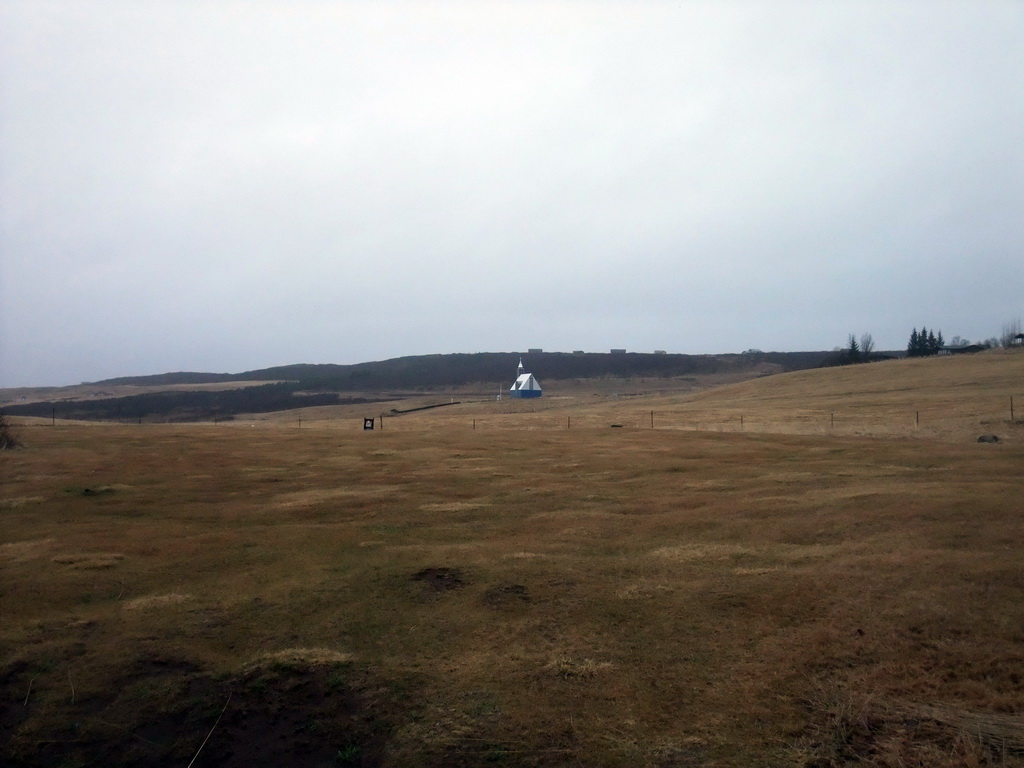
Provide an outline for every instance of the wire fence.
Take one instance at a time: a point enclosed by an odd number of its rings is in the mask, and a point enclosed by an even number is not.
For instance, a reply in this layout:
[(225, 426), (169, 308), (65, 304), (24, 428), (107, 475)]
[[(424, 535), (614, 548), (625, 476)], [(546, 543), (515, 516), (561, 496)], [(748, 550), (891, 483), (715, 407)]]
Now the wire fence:
[(52, 426), (159, 426), (185, 428), (242, 428), (357, 431), (378, 433), (431, 430), (584, 430), (605, 429), (652, 430), (733, 433), (894, 437), (905, 436), (961, 438), (965, 436), (993, 433), (1002, 438), (1012, 438), (1024, 428), (1024, 415), (1018, 405), (1024, 401), (1021, 397), (1006, 396), (973, 402), (958, 402), (955, 407), (930, 403), (918, 407), (808, 408), (774, 406), (770, 408), (746, 407), (683, 408), (641, 409), (620, 403), (574, 408), (570, 406), (503, 410), (492, 402), (445, 403), (449, 408), (435, 406), (411, 409), (404, 412), (382, 412), (365, 405), (360, 409), (348, 408), (344, 413), (292, 411), (200, 421), (172, 421), (155, 417), (118, 421), (65, 421), (55, 412), (50, 419), (35, 417), (7, 417), (17, 426), (30, 428)]

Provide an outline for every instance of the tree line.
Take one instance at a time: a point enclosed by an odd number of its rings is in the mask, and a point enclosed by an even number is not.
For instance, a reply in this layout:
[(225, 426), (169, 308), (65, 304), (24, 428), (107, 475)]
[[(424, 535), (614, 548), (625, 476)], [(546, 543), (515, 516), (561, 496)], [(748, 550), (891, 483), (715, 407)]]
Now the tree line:
[[(974, 346), (980, 349), (1015, 346), (1024, 343), (1024, 338), (1021, 331), (1021, 321), (1017, 319), (1003, 325), (1002, 331), (999, 337), (993, 337), (972, 345), (970, 341), (959, 336), (954, 336), (948, 347), (941, 330), (929, 329), (923, 325), (920, 331), (915, 327), (912, 331), (906, 349), (907, 357), (925, 357), (939, 354), (943, 349), (954, 349)], [(850, 334), (845, 348), (835, 348), (832, 358), (826, 361), (824, 365), (844, 365), (888, 359), (887, 355), (874, 353), (874, 344), (871, 334), (864, 334), (858, 339), (854, 334)]]
[[(1005, 324), (1000, 335), (972, 345), (970, 341), (955, 335), (947, 347), (941, 331), (922, 326), (920, 331), (915, 328), (910, 332), (910, 338), (906, 345), (906, 357), (927, 357), (940, 352), (944, 349), (953, 349), (973, 346), (982, 349), (1015, 346), (1024, 343), (1024, 337), (1021, 333), (1021, 323), (1019, 318), (1009, 323)], [(870, 334), (864, 334), (859, 339), (851, 333), (844, 347), (836, 347), (832, 357), (825, 361), (825, 366), (848, 366), (857, 362), (869, 362), (873, 360), (888, 359), (887, 355), (874, 352), (874, 344)]]
[(854, 334), (850, 334), (845, 348), (836, 348), (832, 356), (823, 364), (827, 366), (839, 366), (890, 359), (890, 356), (876, 352), (873, 337), (869, 332), (861, 335), (859, 339)]
[[(991, 337), (972, 345), (970, 341), (959, 336), (954, 336), (950, 343), (948, 348), (960, 348), (974, 346), (981, 348), (1011, 347), (1022, 343), (1021, 330), (1021, 322), (1019, 318), (1004, 324), (999, 337)], [(914, 328), (907, 345), (907, 356), (916, 357), (935, 355), (947, 347), (941, 331), (936, 332), (923, 326), (920, 331)]]
[(935, 355), (941, 351), (945, 344), (941, 330), (937, 334), (923, 326), (919, 333), (915, 326), (912, 332), (907, 347), (907, 353), (908, 357), (919, 357)]

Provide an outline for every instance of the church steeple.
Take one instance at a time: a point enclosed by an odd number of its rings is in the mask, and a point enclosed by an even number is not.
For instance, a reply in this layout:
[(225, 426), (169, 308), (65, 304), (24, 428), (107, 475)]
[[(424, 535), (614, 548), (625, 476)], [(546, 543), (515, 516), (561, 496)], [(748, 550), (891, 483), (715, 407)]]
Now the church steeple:
[(522, 358), (520, 358), (517, 370), (517, 377), (509, 391), (510, 397), (517, 398), (527, 398), (540, 397), (542, 393), (540, 385), (532, 373), (525, 372)]

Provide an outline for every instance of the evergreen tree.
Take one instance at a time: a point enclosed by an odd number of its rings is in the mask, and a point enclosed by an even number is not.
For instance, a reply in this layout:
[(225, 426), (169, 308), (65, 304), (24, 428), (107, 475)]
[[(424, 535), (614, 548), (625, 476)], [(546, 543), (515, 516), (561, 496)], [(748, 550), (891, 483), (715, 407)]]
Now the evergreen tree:
[(849, 362), (859, 362), (860, 358), (860, 347), (856, 338), (853, 334), (850, 334), (847, 349), (847, 353)]
[(915, 328), (912, 332), (907, 348), (907, 357), (929, 356), (938, 354), (945, 344), (941, 331), (929, 330), (923, 326), (920, 331)]

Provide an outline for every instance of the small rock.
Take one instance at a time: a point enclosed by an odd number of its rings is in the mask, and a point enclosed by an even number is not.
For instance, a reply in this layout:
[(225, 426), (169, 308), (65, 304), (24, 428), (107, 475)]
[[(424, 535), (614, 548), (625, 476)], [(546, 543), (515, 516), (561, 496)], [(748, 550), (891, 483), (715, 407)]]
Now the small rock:
[(993, 434), (984, 434), (979, 437), (977, 441), (979, 443), (999, 443), (1000, 439), (997, 435)]

